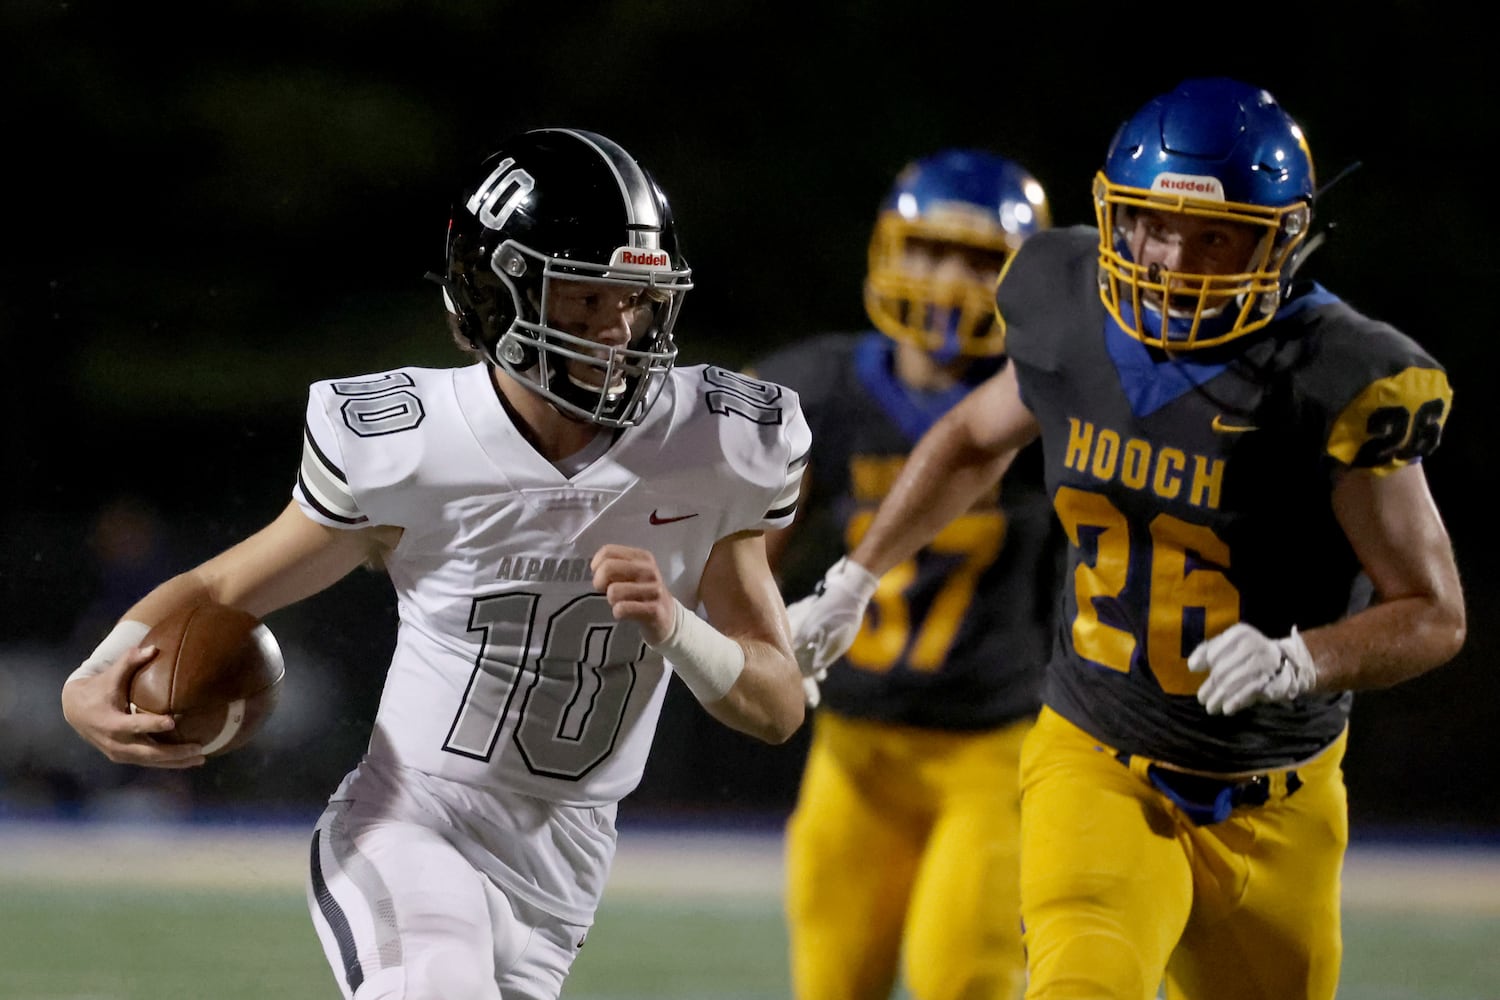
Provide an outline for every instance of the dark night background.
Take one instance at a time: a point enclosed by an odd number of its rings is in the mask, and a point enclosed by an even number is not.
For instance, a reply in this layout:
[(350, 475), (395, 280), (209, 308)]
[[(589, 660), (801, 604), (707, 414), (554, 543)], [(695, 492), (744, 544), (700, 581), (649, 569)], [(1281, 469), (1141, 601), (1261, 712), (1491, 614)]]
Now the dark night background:
[[(1198, 4), (1142, 9), (1053, 4), (648, 2), (545, 4), (315, 0), (295, 4), (123, 5), (0, 1), (0, 130), (6, 177), (0, 248), (0, 339), (5, 367), (4, 532), (0, 536), (0, 814), (250, 808), (311, 816), (362, 748), (392, 639), (395, 609), (384, 578), (358, 576), (269, 620), (288, 653), (287, 696), (262, 740), (187, 777), (112, 767), (74, 738), (57, 711), (56, 687), (126, 606), (152, 585), (255, 530), (288, 502), (308, 382), (406, 364), (457, 365), (427, 270), (440, 267), (448, 201), (501, 136), (529, 127), (572, 124), (617, 138), (651, 169), (671, 197), (697, 283), (678, 329), (684, 360), (733, 364), (812, 332), (864, 326), (859, 289), (874, 209), (905, 161), (945, 146), (987, 146), (1025, 163), (1047, 186), (1057, 223), (1093, 222), (1088, 186), (1118, 121), (1183, 76), (1222, 72), (1268, 87), (1306, 128), (1323, 183), (1360, 162), (1320, 203), (1318, 220), (1334, 228), (1304, 273), (1417, 338), (1448, 367), (1456, 390), (1455, 414), (1428, 474), (1453, 536), (1469, 592), (1470, 640), (1454, 663), (1402, 687), (1357, 698), (1347, 771), (1355, 829), (1445, 838), (1500, 838), (1500, 683), (1494, 675), (1497, 572), (1483, 431), (1496, 336), (1485, 306), (1500, 277), (1495, 249), (1493, 151), (1500, 134), (1488, 36), (1428, 3), (1365, 3), (1355, 25), (1341, 12), (1238, 7), (1243, 19), (1218, 25)], [(624, 812), (778, 818), (791, 803), (806, 736), (773, 750), (718, 729), (679, 687), (669, 703), (646, 780)]]

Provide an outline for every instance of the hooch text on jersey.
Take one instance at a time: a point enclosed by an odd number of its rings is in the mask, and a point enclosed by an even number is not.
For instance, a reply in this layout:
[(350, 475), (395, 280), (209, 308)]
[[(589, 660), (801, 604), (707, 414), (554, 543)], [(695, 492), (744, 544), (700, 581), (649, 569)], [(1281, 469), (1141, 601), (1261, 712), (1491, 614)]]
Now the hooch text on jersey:
[(1147, 490), (1164, 500), (1179, 500), (1196, 507), (1219, 509), (1225, 468), (1225, 459), (1189, 453), (1179, 448), (1156, 446), (1142, 438), (1124, 437), (1111, 428), (1097, 428), (1090, 422), (1069, 417), (1069, 436), (1063, 459), (1064, 467), (1105, 482), (1117, 482), (1132, 490)]
[(561, 558), (518, 555), (502, 557), (496, 575), (497, 579), (532, 582), (577, 582), (589, 580), (593, 577), (589, 567), (589, 560), (585, 558)]

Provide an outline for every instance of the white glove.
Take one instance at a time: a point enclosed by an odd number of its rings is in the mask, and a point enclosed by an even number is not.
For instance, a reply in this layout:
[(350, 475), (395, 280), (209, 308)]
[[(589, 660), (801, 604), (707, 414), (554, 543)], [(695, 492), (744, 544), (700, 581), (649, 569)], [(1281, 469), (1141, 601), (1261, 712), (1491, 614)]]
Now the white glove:
[[(804, 697), (807, 708), (816, 708), (821, 702), (820, 683), (822, 676), (817, 677), (804, 677), (802, 683), (804, 691)], [(821, 675), (826, 675), (826, 671), (822, 671)]]
[(805, 625), (812, 605), (819, 595), (815, 593), (803, 598), (787, 607), (789, 621), (792, 629), (794, 655), (803, 674), (804, 701), (808, 708), (816, 708), (821, 702), (820, 682), (826, 678), (826, 668), (813, 668), (810, 650), (804, 650), (798, 638)]
[(826, 677), (826, 667), (816, 670), (812, 665), (810, 652), (803, 649), (799, 637), (809, 615), (811, 606), (818, 596), (816, 592), (793, 603), (787, 607), (789, 621), (792, 630), (794, 655), (803, 674), (804, 701), (808, 708), (817, 708), (821, 699), (819, 683)]
[(1317, 670), (1307, 646), (1295, 627), (1287, 637), (1272, 641), (1252, 625), (1241, 622), (1197, 647), (1188, 658), (1188, 669), (1194, 673), (1209, 672), (1197, 693), (1197, 698), (1210, 714), (1232, 715), (1251, 705), (1266, 702), (1290, 702), (1310, 690), (1317, 679)]
[(828, 570), (811, 595), (788, 606), (793, 651), (805, 679), (804, 684), (809, 706), (815, 707), (819, 699), (817, 683), (826, 677), (827, 667), (849, 650), (863, 623), (865, 610), (878, 585), (878, 579), (862, 566), (842, 557)]

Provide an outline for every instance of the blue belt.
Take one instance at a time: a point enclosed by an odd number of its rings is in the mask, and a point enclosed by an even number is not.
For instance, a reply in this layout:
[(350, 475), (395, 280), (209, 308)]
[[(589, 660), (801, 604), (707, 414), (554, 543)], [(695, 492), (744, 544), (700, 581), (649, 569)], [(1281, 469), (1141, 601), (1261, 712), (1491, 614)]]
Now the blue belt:
[[(1273, 782), (1269, 774), (1259, 774), (1246, 777), (1222, 778), (1185, 772), (1162, 766), (1153, 762), (1146, 765), (1145, 774), (1153, 786), (1165, 795), (1196, 825), (1209, 825), (1225, 821), (1236, 807), (1253, 807), (1263, 805), (1272, 798)], [(1303, 781), (1295, 770), (1281, 772), (1285, 777), (1285, 793), (1280, 797), (1289, 797), (1302, 787)], [(1132, 755), (1122, 751), (1115, 754), (1116, 759), (1127, 767), (1131, 766)]]

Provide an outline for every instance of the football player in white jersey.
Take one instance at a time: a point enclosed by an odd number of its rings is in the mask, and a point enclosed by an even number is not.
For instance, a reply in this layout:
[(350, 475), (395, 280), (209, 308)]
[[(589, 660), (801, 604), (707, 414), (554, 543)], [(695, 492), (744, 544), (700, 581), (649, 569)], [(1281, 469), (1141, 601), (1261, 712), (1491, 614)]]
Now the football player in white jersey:
[(183, 605), (212, 599), (261, 616), (320, 591), (371, 560), (385, 565), (398, 597), (400, 628), (368, 749), (331, 798), (313, 836), (307, 894), (313, 919), (343, 996), (355, 999), (553, 1000), (558, 994), (594, 915), (614, 855), (616, 803), (639, 783), (672, 671), (718, 721), (771, 744), (786, 741), (804, 721), (801, 675), (790, 649), (786, 613), (767, 561), (763, 532), (791, 524), (810, 437), (794, 392), (714, 366), (676, 367), (673, 328), (690, 281), (665, 195), (628, 152), (600, 134), (543, 128), (508, 139), (453, 208), (442, 287), (455, 336), (479, 361), (453, 370), (409, 368), (314, 383), (307, 410), (304, 454), (292, 502), (268, 527), (143, 597), (62, 688), (67, 720), (112, 761), (164, 768), (204, 764), (201, 746), (156, 743), (172, 719), (128, 710), (128, 680), (155, 652), (137, 645), (150, 626)]

